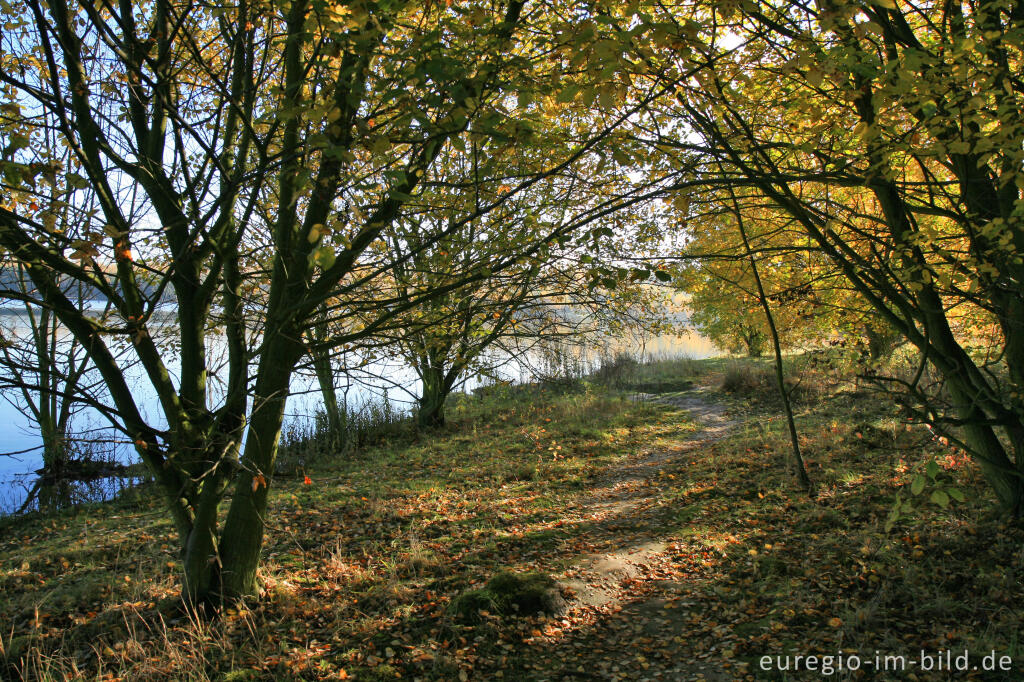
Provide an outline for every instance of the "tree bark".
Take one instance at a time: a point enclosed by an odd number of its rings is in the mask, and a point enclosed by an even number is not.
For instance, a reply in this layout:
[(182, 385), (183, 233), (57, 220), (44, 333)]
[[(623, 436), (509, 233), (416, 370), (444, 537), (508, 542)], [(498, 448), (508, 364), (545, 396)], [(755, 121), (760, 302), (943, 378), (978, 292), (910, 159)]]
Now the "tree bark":
[(340, 405), (334, 381), (335, 377), (329, 351), (315, 350), (310, 353), (314, 370), (323, 399), (325, 413), (327, 417), (329, 432), (332, 439), (332, 445), (339, 448), (344, 446), (345, 432), (345, 416)]
[(446, 422), (445, 411), (445, 404), (449, 392), (444, 369), (431, 365), (421, 369), (420, 373), (422, 384), (422, 394), (419, 401), (417, 416), (417, 426), (421, 428), (436, 428), (444, 426)]
[[(291, 374), (303, 351), (301, 344), (287, 339), (299, 339), (300, 335), (295, 331), (278, 330), (261, 358), (254, 398), (254, 404), (240, 470), (235, 478), (235, 491), (221, 532), (219, 577), (214, 596), (226, 602), (254, 594), (257, 588), (257, 570), (262, 547), (267, 507), (268, 491), (271, 484), (278, 447)], [(207, 589), (204, 599), (209, 600), (211, 588)]]

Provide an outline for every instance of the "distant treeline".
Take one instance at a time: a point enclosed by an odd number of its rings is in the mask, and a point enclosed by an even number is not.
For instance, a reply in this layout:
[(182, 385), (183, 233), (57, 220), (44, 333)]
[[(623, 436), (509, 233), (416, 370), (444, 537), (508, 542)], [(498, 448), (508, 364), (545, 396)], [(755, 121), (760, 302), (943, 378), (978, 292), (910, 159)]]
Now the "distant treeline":
[[(28, 276), (14, 267), (8, 266), (0, 266), (0, 308), (9, 308), (13, 306), (20, 306), (21, 295), (37, 296), (38, 293)], [(68, 296), (74, 303), (88, 303), (105, 304), (109, 300), (105, 294), (94, 286), (76, 280), (73, 284), (68, 282), (65, 289)], [(138, 285), (140, 293), (147, 298), (157, 296), (157, 284), (141, 280)], [(164, 302), (174, 300), (166, 291), (162, 297)], [(108, 273), (113, 287), (117, 286), (113, 273)]]

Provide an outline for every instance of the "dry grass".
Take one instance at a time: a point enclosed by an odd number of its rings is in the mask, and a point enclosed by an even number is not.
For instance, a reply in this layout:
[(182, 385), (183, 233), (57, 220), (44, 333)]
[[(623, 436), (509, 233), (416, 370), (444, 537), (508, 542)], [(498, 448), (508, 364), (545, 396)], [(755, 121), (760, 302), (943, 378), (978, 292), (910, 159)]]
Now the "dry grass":
[[(641, 674), (628, 663), (643, 649), (647, 662), (701, 659), (739, 677), (765, 654), (852, 650), (913, 651), (946, 648), (1020, 656), (1019, 631), (1024, 590), (1024, 532), (997, 515), (975, 466), (920, 427), (906, 428), (893, 405), (860, 393), (821, 389), (820, 399), (801, 403), (797, 417), (808, 469), (820, 493), (814, 501), (799, 493), (788, 470), (788, 435), (768, 404), (731, 398), (735, 415), (752, 417), (730, 437), (666, 464), (662, 477), (644, 483), (646, 534), (666, 543), (658, 574), (629, 583), (637, 600), (666, 595), (693, 610), (678, 615), (676, 638), (608, 640), (609, 633), (633, 633), (636, 622), (612, 612), (556, 620), (483, 618), (479, 623), (457, 623), (448, 611), (453, 600), (504, 570), (560, 575), (581, 555), (602, 551), (583, 501), (596, 480), (646, 451), (676, 449), (693, 427), (679, 411), (579, 389), (494, 388), (485, 399), (456, 400), (448, 429), (421, 441), (389, 442), (311, 471), (314, 486), (287, 479), (276, 483), (262, 575), (263, 595), (207, 620), (179, 609), (173, 531), (154, 502), (107, 503), (56, 515), (0, 520), (0, 652), (8, 678), (19, 680), (129, 680), (430, 679), (569, 679), (579, 667), (618, 680)], [(934, 484), (962, 489), (967, 501), (943, 508), (909, 492), (911, 480), (931, 462), (941, 467)], [(915, 507), (884, 528), (897, 496), (914, 498)], [(708, 360), (703, 369), (720, 380), (727, 363)]]
[(632, 456), (651, 443), (688, 427), (663, 409), (579, 389), (554, 391), (508, 387), (480, 400), (464, 398), (453, 404), (450, 428), (423, 441), (403, 437), (307, 470), (315, 484), (284, 478), (276, 481), (262, 575), (263, 595), (210, 621), (179, 610), (175, 536), (155, 501), (104, 503), (55, 515), (3, 520), (0, 568), (0, 654), (11, 679), (54, 680), (72, 679), (189, 680), (310, 678), (337, 679), (343, 675), (388, 679), (388, 648), (399, 652), (404, 666), (414, 658), (444, 679), (459, 670), (444, 663), (452, 653), (439, 637), (450, 599), (499, 567), (530, 567), (539, 561), (562, 559), (551, 551), (563, 532), (547, 534), (564, 519), (562, 511), (603, 468)]

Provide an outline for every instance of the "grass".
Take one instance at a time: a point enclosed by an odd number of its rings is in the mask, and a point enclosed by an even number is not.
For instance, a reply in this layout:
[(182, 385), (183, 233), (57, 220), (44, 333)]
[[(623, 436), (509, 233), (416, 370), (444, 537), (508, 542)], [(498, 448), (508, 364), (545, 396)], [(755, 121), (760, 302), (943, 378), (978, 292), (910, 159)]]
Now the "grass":
[[(798, 491), (788, 470), (788, 436), (761, 387), (725, 395), (720, 388), (729, 370), (744, 371), (730, 359), (627, 365), (571, 387), (495, 387), (452, 403), (449, 428), (426, 437), (404, 434), (306, 469), (314, 485), (286, 477), (275, 482), (262, 573), (264, 594), (206, 623), (177, 608), (177, 561), (172, 527), (149, 496), (0, 521), (0, 655), (10, 679), (253, 680), (298, 679), (572, 679), (578, 666), (597, 678), (633, 677), (646, 666), (708, 660), (726, 679), (753, 676), (794, 679), (757, 669), (760, 655), (846, 651), (968, 650), (978, 660), (992, 649), (1019, 662), (1024, 533), (998, 516), (976, 467), (921, 428), (906, 429), (893, 405), (842, 382), (808, 362), (794, 380), (814, 386), (813, 400), (798, 401), (798, 427), (818, 496), (813, 501)], [(631, 609), (516, 618), (477, 609), (477, 618), (457, 618), (452, 604), (504, 575), (566, 575), (583, 555), (601, 554), (609, 530), (591, 516), (586, 500), (608, 472), (648, 452), (677, 450), (694, 428), (683, 412), (668, 405), (629, 400), (629, 394), (653, 383), (678, 390), (684, 381), (711, 386), (711, 397), (729, 402), (741, 424), (730, 437), (668, 461), (659, 476), (643, 483), (645, 533), (666, 544), (655, 566), (628, 582), (629, 599), (639, 607), (656, 597), (676, 606), (662, 635), (644, 640)], [(957, 487), (967, 498), (944, 508), (927, 500), (933, 486)], [(941, 470), (916, 497), (910, 482), (934, 460)], [(884, 530), (897, 497), (915, 501)]]
[(463, 592), (452, 601), (449, 612), (462, 622), (478, 622), (491, 612), (504, 616), (515, 616), (544, 614), (553, 615), (562, 615), (565, 610), (565, 603), (560, 594), (556, 582), (551, 576), (541, 573), (517, 573), (509, 571), (502, 571), (490, 578), (484, 587)]
[(278, 475), (293, 475), (307, 468), (367, 447), (372, 444), (406, 440), (413, 430), (413, 420), (408, 411), (400, 409), (384, 398), (371, 400), (358, 407), (352, 407), (343, 403), (338, 406), (340, 423), (332, 424), (326, 412), (321, 408), (310, 418), (293, 419), (284, 425), (277, 461), (275, 465)]
[(650, 357), (638, 359), (624, 352), (612, 357), (602, 358), (593, 374), (589, 378), (598, 385), (608, 389), (658, 394), (686, 390), (692, 387), (697, 376), (707, 372), (715, 366), (716, 360), (694, 360), (685, 356), (669, 357)]
[[(268, 593), (261, 599), (197, 633), (195, 620), (170, 608), (178, 591), (175, 538), (157, 503), (140, 494), (136, 501), (88, 505), (61, 514), (0, 520), (3, 537), (0, 566), (0, 645), (17, 675), (35, 679), (122, 676), (138, 679), (171, 677), (210, 679), (241, 666), (272, 679), (282, 674), (325, 675), (342, 670), (376, 669), (372, 652), (381, 629), (409, 627), (427, 642), (432, 629), (450, 620), (444, 611), (453, 597), (502, 569), (538, 566), (569, 530), (561, 530), (562, 510), (601, 469), (634, 455), (650, 440), (681, 428), (663, 409), (592, 392), (517, 388), (480, 400), (462, 398), (452, 407), (452, 426), (437, 438), (378, 444), (308, 471), (315, 484), (285, 478), (275, 482), (262, 579)], [(185, 641), (199, 647), (194, 657), (181, 657), (179, 648)], [(325, 649), (310, 661), (311, 638)]]

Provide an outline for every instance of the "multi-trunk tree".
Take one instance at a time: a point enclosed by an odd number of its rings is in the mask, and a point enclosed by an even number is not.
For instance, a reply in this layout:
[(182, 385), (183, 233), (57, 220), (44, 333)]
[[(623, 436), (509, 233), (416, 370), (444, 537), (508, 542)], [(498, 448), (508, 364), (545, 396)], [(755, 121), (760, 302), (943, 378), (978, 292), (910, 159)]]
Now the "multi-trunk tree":
[[(29, 2), (7, 6), (2, 59), (3, 116), (28, 122), (3, 140), (3, 207), (0, 211), (0, 243), (28, 274), (38, 295), (34, 303), (51, 311), (86, 350), (110, 395), (109, 413), (154, 475), (181, 540), (185, 598), (196, 603), (253, 593), (277, 445), (293, 368), (308, 350), (302, 336), (309, 319), (331, 297), (388, 269), (379, 239), (412, 196), (446, 141), (462, 134), (471, 119), (498, 128), (488, 104), (511, 89), (511, 75), (529, 70), (531, 54), (516, 37), (531, 18), (521, 2), (471, 4), (454, 8), (428, 3), (248, 3), (225, 8), (159, 0), (149, 3)], [(159, 399), (159, 417), (146, 418), (112, 348), (127, 342)], [(64, 281), (80, 283), (110, 300), (114, 316), (100, 321), (78, 309), (61, 288)], [(358, 340), (404, 308), (400, 304), (381, 309), (381, 317), (339, 334), (337, 343)], [(153, 327), (161, 307), (177, 313), (170, 347), (158, 344)], [(211, 380), (214, 345), (224, 345), (226, 360), (216, 391)], [(66, 230), (55, 229), (51, 216), (56, 210), (78, 212)], [(59, 206), (39, 189), (43, 181), (60, 190)], [(231, 504), (223, 521), (219, 512), (229, 492)]]
[[(653, 294), (632, 282), (609, 291), (594, 283), (595, 261), (589, 253), (593, 241), (606, 242), (602, 228), (582, 229), (614, 210), (627, 214), (635, 198), (620, 191), (630, 185), (610, 167), (595, 173), (594, 159), (599, 159), (605, 144), (594, 146), (588, 163), (577, 164), (554, 173), (543, 173), (550, 149), (559, 147), (556, 139), (565, 135), (565, 121), (550, 115), (543, 130), (498, 149), (490, 140), (473, 138), (468, 149), (438, 162), (418, 201), (410, 203), (390, 234), (389, 242), (399, 264), (391, 272), (398, 300), (423, 296), (426, 292), (448, 286), (468, 264), (497, 262), (507, 250), (539, 243), (541, 247), (523, 254), (514, 265), (435, 299), (403, 315), (404, 332), (395, 339), (401, 355), (421, 379), (416, 421), (423, 427), (443, 425), (447, 397), (469, 373), (489, 375), (500, 366), (523, 360), (539, 345), (557, 340), (582, 345), (599, 333), (621, 332), (627, 324), (654, 326), (657, 319), (640, 320), (637, 308)], [(482, 215), (479, 207), (490, 203), (527, 177), (532, 185), (518, 196), (506, 199), (499, 208)], [(424, 244), (421, 237), (442, 228), (451, 235), (442, 244)]]
[[(86, 405), (102, 407), (102, 387), (95, 377), (90, 375), (88, 357), (80, 342), (64, 329), (50, 309), (21, 301), (35, 300), (35, 293), (22, 268), (14, 267), (3, 272), (0, 297), (14, 304), (16, 312), (0, 330), (0, 390), (4, 390), (4, 397), (37, 426), (41, 444), (42, 468), (36, 472), (49, 479), (73, 473), (68, 471), (73, 450), (72, 435), (72, 418)], [(70, 290), (64, 287), (64, 294), (83, 308), (92, 303), (80, 288)], [(96, 318), (103, 315), (102, 306), (94, 312)]]

